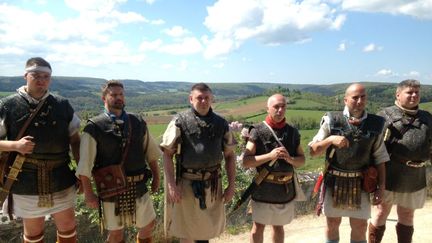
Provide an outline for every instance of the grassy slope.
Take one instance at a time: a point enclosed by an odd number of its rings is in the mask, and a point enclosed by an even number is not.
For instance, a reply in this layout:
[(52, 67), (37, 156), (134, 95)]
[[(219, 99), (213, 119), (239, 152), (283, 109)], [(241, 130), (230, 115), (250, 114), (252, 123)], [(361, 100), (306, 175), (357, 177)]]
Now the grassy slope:
[[(251, 116), (255, 114), (259, 114), (246, 120), (250, 122), (259, 122), (263, 120), (266, 114), (260, 114), (265, 112), (265, 103), (267, 98), (263, 96), (255, 97), (236, 101), (217, 103), (213, 106), (215, 111), (225, 116), (231, 115), (234, 117), (244, 116), (243, 117)], [(318, 110), (292, 110), (299, 107), (318, 107), (324, 105), (317, 102), (299, 99), (301, 100), (296, 100), (296, 104), (289, 104), (286, 115), (288, 122), (291, 117), (296, 117), (301, 116), (307, 118), (311, 118), (319, 121), (326, 111)], [(299, 169), (310, 171), (319, 170), (322, 168), (324, 160), (322, 156), (315, 158), (311, 158), (308, 154), (308, 148), (307, 144), (311, 141), (317, 130), (301, 130), (301, 145), (306, 155), (306, 165)], [(158, 142), (161, 141), (163, 133), (167, 127), (167, 122), (159, 124), (153, 124), (149, 121), (149, 128), (152, 135)], [(420, 108), (432, 112), (432, 102), (420, 104)], [(172, 115), (166, 115), (166, 121), (169, 121), (172, 117)], [(155, 111), (155, 113), (163, 114), (167, 111)], [(148, 121), (153, 120), (149, 117)]]

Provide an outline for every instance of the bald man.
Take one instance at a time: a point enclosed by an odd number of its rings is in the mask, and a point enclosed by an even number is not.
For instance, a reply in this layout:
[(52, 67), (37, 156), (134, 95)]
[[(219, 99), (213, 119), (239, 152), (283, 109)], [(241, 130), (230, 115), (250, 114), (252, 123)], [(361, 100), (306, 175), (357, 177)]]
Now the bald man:
[[(274, 94), (268, 99), (267, 106), (267, 116), (264, 122), (251, 127), (249, 136), (244, 155), (243, 166), (247, 168), (256, 168), (258, 173), (263, 169), (267, 169), (270, 173), (253, 193), (252, 196), (251, 206), (253, 225), (251, 232), (251, 242), (255, 243), (259, 243), (263, 242), (263, 233), (266, 225), (272, 225), (272, 238), (274, 243), (282, 243), (284, 240), (284, 231), (283, 226), (291, 222), (294, 217), (294, 201), (305, 200), (304, 195), (299, 186), (295, 174), (295, 169), (305, 164), (305, 158), (304, 153), (300, 145), (300, 135), (297, 129), (287, 124), (285, 120), (286, 100), (284, 96), (280, 94)], [(274, 161), (273, 166), (269, 165)]]
[(326, 217), (326, 243), (339, 243), (339, 228), (342, 217), (349, 217), (351, 229), (351, 243), (366, 243), (367, 220), (371, 215), (371, 204), (369, 194), (362, 190), (362, 171), (371, 166), (376, 166), (378, 173), (378, 187), (373, 194), (373, 204), (381, 203), (385, 182), (385, 170), (384, 163), (390, 160), (386, 150), (381, 133), (384, 125), (384, 119), (379, 116), (367, 113), (365, 110), (367, 99), (366, 91), (363, 85), (356, 83), (349, 86), (346, 90), (344, 98), (345, 107), (343, 111), (327, 112), (322, 119), (320, 130), (309, 144), (311, 156), (316, 156), (326, 152), (326, 160), (328, 164), (323, 185), (321, 191), (319, 206), (323, 206), (323, 211)]

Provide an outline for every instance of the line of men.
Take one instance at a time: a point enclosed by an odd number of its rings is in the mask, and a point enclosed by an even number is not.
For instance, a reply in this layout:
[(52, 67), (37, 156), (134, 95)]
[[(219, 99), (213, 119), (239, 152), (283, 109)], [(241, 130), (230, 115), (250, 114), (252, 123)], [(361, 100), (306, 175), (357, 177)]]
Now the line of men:
[[(126, 112), (124, 86), (120, 81), (110, 80), (102, 88), (103, 113), (88, 120), (80, 138), (79, 133), (80, 121), (67, 100), (49, 91), (52, 70), (50, 64), (42, 58), (37, 57), (27, 60), (24, 77), (26, 84), (18, 89), (16, 93), (0, 100), (0, 152), (15, 152), (26, 159), (11, 188), (2, 187), (1, 193), (7, 193), (8, 197), (3, 206), (3, 212), (23, 218), (23, 242), (44, 242), (44, 217), (51, 214), (57, 228), (57, 243), (76, 242), (77, 236), (74, 212), (77, 183), (84, 193), (86, 205), (99, 210), (104, 228), (109, 232), (107, 242), (124, 242), (123, 227), (132, 225), (138, 228), (136, 242), (151, 242), (156, 216), (146, 183), (151, 180), (150, 192), (157, 192), (160, 182), (158, 160), (162, 154), (165, 177), (165, 229), (168, 235), (177, 237), (182, 242), (207, 242), (223, 233), (225, 225), (224, 204), (233, 198), (235, 191), (235, 153), (236, 141), (227, 121), (212, 110), (213, 94), (209, 86), (203, 83), (193, 85), (188, 98), (192, 108), (175, 116), (166, 129), (161, 144), (157, 144), (148, 131), (146, 122), (138, 115)], [(377, 116), (366, 112), (367, 93), (364, 86), (356, 83), (347, 87), (344, 98), (345, 107), (343, 111), (326, 113), (322, 120), (320, 130), (308, 145), (311, 156), (325, 153), (327, 164), (319, 202), (326, 217), (326, 243), (339, 242), (339, 228), (342, 217), (350, 217), (352, 243), (366, 242), (366, 232), (369, 227), (368, 242), (380, 242), (384, 233), (386, 220), (393, 205), (397, 205), (398, 221), (396, 228), (399, 243), (412, 242), (414, 209), (422, 208), (426, 198), (426, 177), (425, 162), (430, 159), (432, 144), (432, 115), (418, 108), (420, 100), (420, 83), (415, 80), (404, 80), (397, 86), (395, 105), (384, 109)], [(294, 219), (294, 202), (307, 200), (299, 185), (295, 169), (306, 164), (298, 130), (287, 123), (285, 119), (287, 100), (282, 94), (275, 94), (268, 98), (266, 120), (250, 127), (243, 159), (243, 167), (267, 172), (258, 187), (253, 191), (250, 206), (253, 223), (249, 242), (263, 242), (264, 227), (269, 224), (272, 228), (272, 241), (278, 243), (284, 241), (284, 226)], [(370, 194), (362, 190), (362, 172), (369, 166), (377, 167), (379, 188)], [(103, 175), (103, 182), (97, 182), (97, 192), (92, 189), (91, 181), (103, 172), (110, 171)], [(76, 172), (70, 169), (70, 150), (78, 165)], [(367, 226), (367, 221), (371, 216), (371, 204), (376, 204), (378, 211)], [(225, 189), (222, 184), (222, 160), (228, 183)], [(123, 183), (117, 169), (119, 164), (126, 176)]]

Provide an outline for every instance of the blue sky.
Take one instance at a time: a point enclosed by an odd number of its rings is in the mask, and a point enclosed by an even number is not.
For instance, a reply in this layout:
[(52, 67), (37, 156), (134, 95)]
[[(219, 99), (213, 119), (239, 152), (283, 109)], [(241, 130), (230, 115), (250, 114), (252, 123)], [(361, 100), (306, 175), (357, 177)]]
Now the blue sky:
[(263, 82), (319, 84), (361, 81), (396, 82), (409, 78), (415, 78), (426, 84), (432, 84), (432, 0), (266, 0), (100, 0), (2, 0), (0, 4), (0, 76), (18, 76), (23, 74), (24, 64), (29, 57), (42, 56), (53, 65), (53, 76), (75, 76), (111, 79), (137, 79), (145, 81)]

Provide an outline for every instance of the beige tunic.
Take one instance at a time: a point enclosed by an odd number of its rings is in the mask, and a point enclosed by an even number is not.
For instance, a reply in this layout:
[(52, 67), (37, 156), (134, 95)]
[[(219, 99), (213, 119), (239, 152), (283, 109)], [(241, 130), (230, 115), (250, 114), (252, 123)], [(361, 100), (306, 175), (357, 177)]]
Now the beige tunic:
[[(76, 173), (77, 178), (81, 175), (91, 178), (92, 176), (92, 171), (97, 151), (97, 141), (88, 133), (84, 132), (81, 137), (80, 154), (80, 161)], [(135, 227), (141, 228), (145, 226), (153, 220), (156, 216), (154, 209), (152, 200), (148, 192), (141, 197), (136, 199), (136, 220)], [(104, 226), (107, 230), (115, 230), (122, 229), (124, 226), (119, 216), (116, 216), (114, 211), (115, 207), (114, 202), (103, 202)], [(144, 149), (148, 141), (147, 153), (145, 155), (147, 161), (156, 161), (160, 158), (161, 152), (157, 144), (148, 131), (143, 140)]]
[[(210, 188), (206, 189), (206, 204), (207, 208), (203, 210), (199, 208), (199, 200), (195, 198), (192, 189), (190, 180), (181, 179), (181, 194), (182, 198), (179, 203), (169, 203), (165, 197), (165, 222), (168, 235), (183, 238), (197, 240), (205, 240), (217, 237), (222, 233), (225, 227), (225, 213), (222, 192), (221, 179), (218, 184), (217, 196), (212, 201)], [(180, 129), (175, 126), (175, 120), (171, 120), (163, 136), (162, 142), (160, 146), (165, 149), (174, 150), (177, 146), (176, 141), (180, 135)], [(236, 145), (233, 136), (231, 132), (227, 132), (224, 137), (224, 150), (231, 149)]]

